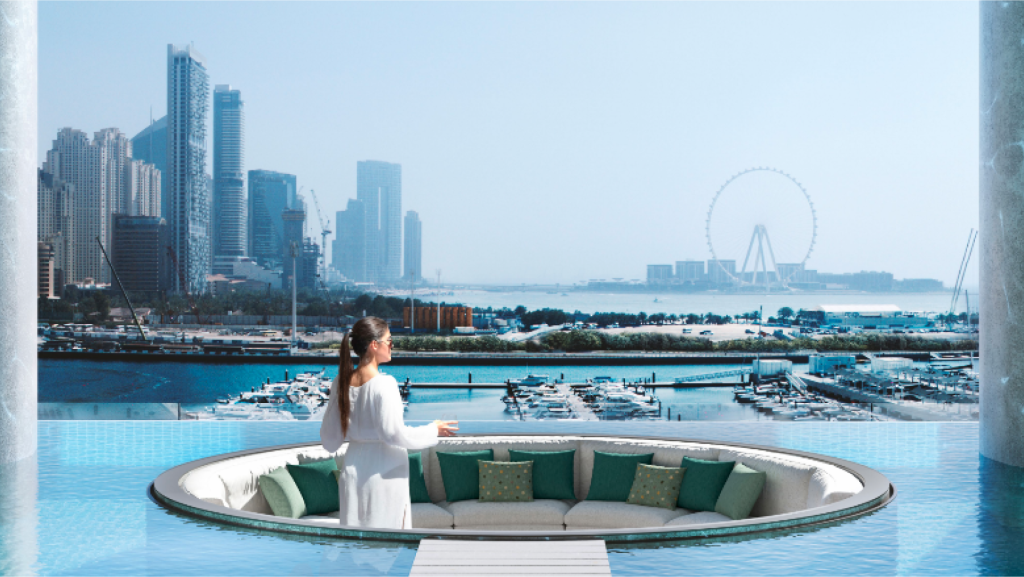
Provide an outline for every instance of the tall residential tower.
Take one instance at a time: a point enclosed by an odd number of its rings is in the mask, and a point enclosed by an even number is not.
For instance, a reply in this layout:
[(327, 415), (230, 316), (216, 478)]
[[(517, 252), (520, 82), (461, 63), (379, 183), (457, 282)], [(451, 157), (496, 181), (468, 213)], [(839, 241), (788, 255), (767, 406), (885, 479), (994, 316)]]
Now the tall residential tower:
[(209, 107), (209, 83), (205, 59), (192, 45), (182, 46), (168, 45), (167, 154), (167, 170), (164, 180), (169, 212), (165, 215), (170, 229), (170, 244), (176, 256), (179, 271), (187, 286), (180, 286), (179, 275), (175, 274), (172, 280), (175, 291), (205, 292), (206, 278), (212, 267), (211, 241), (209, 237), (211, 213), (210, 196), (206, 180), (206, 118)]
[(379, 161), (358, 161), (357, 166), (357, 199), (363, 202), (364, 214), (364, 257), (366, 265), (366, 277), (354, 280), (377, 282), (395, 282), (402, 276), (401, 265), (401, 195), (401, 165)]
[(405, 231), (404, 254), (405, 262), (403, 272), (406, 278), (413, 277), (413, 279), (422, 279), (424, 274), (421, 261), (422, 251), (422, 224), (416, 211), (407, 211), (405, 218)]
[(213, 103), (213, 192), (214, 256), (245, 256), (247, 252), (247, 207), (245, 185), (244, 160), (245, 149), (244, 142), (244, 104), (239, 90), (232, 90), (231, 85), (217, 85), (214, 90)]

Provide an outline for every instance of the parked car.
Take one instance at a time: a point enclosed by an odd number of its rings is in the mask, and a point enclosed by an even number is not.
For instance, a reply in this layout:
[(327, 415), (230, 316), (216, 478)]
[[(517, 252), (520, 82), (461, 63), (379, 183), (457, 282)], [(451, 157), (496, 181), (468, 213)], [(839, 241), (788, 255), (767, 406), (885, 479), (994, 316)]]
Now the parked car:
[(709, 336), (713, 335), (713, 332), (710, 330), (705, 330), (700, 332), (700, 335), (705, 335)]

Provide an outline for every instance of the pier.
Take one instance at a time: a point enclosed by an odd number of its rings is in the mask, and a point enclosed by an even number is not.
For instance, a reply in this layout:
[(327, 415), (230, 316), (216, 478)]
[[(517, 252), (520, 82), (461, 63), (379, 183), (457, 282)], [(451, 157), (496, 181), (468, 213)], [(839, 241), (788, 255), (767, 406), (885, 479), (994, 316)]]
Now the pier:
[(869, 406), (880, 413), (897, 419), (913, 421), (954, 421), (975, 420), (971, 415), (971, 411), (976, 409), (977, 405), (963, 405), (967, 411), (954, 413), (938, 410), (930, 410), (926, 404), (912, 406), (905, 403), (898, 403), (884, 397), (838, 385), (833, 380), (809, 375), (791, 376), (792, 381), (799, 381), (809, 390), (818, 392), (830, 397), (852, 403)]
[(552, 575), (561, 574), (584, 575), (612, 575), (604, 540), (543, 540), (485, 541), (453, 539), (425, 539), (420, 542), (409, 576), (458, 575)]

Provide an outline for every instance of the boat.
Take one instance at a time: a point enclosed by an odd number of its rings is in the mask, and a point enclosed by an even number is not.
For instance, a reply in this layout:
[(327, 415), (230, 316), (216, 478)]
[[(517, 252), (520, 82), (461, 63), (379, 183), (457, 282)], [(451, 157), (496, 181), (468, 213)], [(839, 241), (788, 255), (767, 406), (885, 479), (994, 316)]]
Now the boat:
[(549, 379), (549, 375), (540, 375), (530, 374), (525, 378), (520, 380), (519, 384), (523, 386), (535, 386), (542, 385), (547, 383)]

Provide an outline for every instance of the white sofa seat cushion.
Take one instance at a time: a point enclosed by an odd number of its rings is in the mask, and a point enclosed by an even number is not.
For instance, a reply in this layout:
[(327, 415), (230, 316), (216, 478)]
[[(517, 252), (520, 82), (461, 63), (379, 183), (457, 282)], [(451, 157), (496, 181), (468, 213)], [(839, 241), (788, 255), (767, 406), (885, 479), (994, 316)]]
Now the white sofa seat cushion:
[(733, 522), (732, 519), (720, 513), (706, 511), (704, 512), (690, 513), (674, 518), (663, 525), (666, 527), (673, 527), (702, 524), (710, 523)]
[(454, 517), (450, 512), (439, 506), (431, 503), (412, 503), (412, 524), (413, 528), (431, 529), (451, 529), (454, 524)]
[[(413, 528), (428, 529), (451, 529), (455, 520), (448, 511), (434, 504), (416, 503), (412, 505), (412, 522)], [(320, 524), (338, 525), (340, 512), (336, 511), (322, 515), (307, 515), (300, 518), (304, 520), (311, 520), (316, 521)]]
[(622, 502), (594, 501), (583, 501), (573, 506), (565, 516), (565, 524), (569, 530), (597, 528), (623, 529), (630, 528), (658, 527), (664, 525), (668, 521), (688, 511), (684, 509), (669, 510), (664, 508), (630, 504)]
[(540, 531), (547, 532), (564, 531), (565, 527), (561, 524), (555, 525), (464, 525), (457, 526), (458, 530), (473, 531), (504, 531), (508, 532), (523, 531)]
[(339, 510), (334, 512), (328, 513), (321, 515), (307, 515), (300, 518), (302, 520), (311, 520), (316, 521), (320, 524), (338, 525), (340, 516)]
[(440, 504), (454, 516), (455, 528), (461, 528), (465, 526), (556, 525), (561, 526), (564, 522), (565, 514), (570, 510), (571, 502), (558, 500), (543, 499), (530, 502), (482, 502), (478, 500), (469, 500)]

